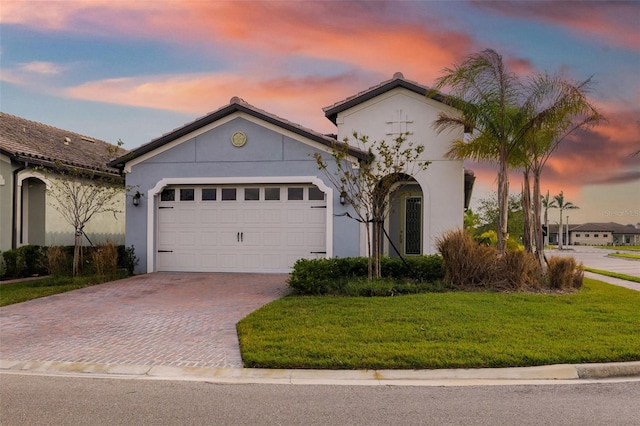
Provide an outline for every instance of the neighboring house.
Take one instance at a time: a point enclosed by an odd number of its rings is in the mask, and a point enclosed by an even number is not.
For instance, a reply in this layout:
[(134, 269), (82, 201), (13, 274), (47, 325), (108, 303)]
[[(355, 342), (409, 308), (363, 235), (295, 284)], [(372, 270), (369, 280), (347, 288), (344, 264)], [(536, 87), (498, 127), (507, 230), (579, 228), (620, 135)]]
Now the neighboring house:
[[(122, 181), (119, 171), (106, 165), (113, 157), (126, 151), (106, 142), (0, 112), (0, 252), (24, 245), (74, 245), (74, 229), (55, 208), (56, 201), (51, 192), (51, 184), (60, 177), (52, 170), (59, 168), (93, 172), (97, 176), (103, 176)], [(124, 213), (116, 215), (103, 213), (95, 216), (88, 224), (84, 231), (94, 244), (108, 239), (120, 244), (124, 244)], [(124, 183), (120, 201), (124, 212)]]
[[(569, 225), (569, 240), (568, 244), (566, 242), (566, 237), (567, 227), (563, 223), (563, 244), (568, 245), (640, 245), (640, 229), (633, 225), (624, 225), (612, 222), (607, 223), (587, 223), (578, 225), (576, 224)], [(558, 244), (558, 225), (550, 225), (550, 235), (549, 244)]]
[(573, 245), (640, 245), (640, 230), (632, 225), (623, 225), (612, 222), (607, 223), (586, 223), (570, 229), (570, 238)]
[[(127, 201), (126, 244), (134, 246), (140, 259), (139, 272), (168, 271), (289, 272), (296, 259), (366, 255), (364, 226), (348, 217), (355, 215), (349, 206), (340, 203), (340, 194), (318, 167), (312, 154), (322, 153), (332, 169), (331, 146), (356, 131), (369, 136), (370, 140), (392, 140), (402, 132), (412, 132), (409, 141), (426, 146), (421, 159), (433, 161), (428, 169), (408, 178), (407, 183), (393, 199), (393, 207), (385, 227), (396, 247), (406, 256), (435, 253), (435, 239), (447, 230), (462, 227), (464, 210), (474, 179), (472, 173), (465, 173), (462, 162), (444, 157), (453, 139), (463, 138), (463, 129), (438, 135), (431, 126), (441, 111), (455, 112), (437, 95), (427, 98), (428, 88), (408, 80), (398, 73), (392, 79), (324, 109), (325, 116), (337, 126), (337, 137), (320, 134), (255, 107), (235, 96), (226, 106), (147, 143), (110, 164), (124, 170), (127, 186), (136, 186), (143, 196), (138, 207)], [(349, 161), (356, 165), (367, 156), (352, 146)], [(387, 242), (383, 252), (392, 256), (396, 255)]]

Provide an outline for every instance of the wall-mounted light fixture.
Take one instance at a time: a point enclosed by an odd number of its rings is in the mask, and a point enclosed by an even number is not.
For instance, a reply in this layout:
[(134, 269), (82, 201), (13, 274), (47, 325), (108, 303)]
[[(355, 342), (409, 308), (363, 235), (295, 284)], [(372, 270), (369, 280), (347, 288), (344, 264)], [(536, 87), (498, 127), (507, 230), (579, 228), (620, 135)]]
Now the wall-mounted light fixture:
[(138, 190), (133, 196), (132, 198), (132, 202), (134, 206), (139, 206), (142, 195)]
[(343, 190), (340, 194), (340, 196), (339, 201), (341, 205), (345, 205), (347, 201), (347, 193), (344, 191)]

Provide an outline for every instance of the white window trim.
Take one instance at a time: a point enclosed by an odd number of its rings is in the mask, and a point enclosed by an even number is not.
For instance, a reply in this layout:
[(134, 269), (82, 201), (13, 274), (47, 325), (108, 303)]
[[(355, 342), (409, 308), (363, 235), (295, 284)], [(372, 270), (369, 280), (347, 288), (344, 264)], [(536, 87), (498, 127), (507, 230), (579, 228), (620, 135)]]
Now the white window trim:
[(331, 258), (333, 254), (333, 188), (329, 187), (317, 176), (271, 176), (267, 177), (248, 177), (208, 178), (164, 178), (158, 181), (155, 186), (148, 191), (147, 216), (147, 273), (156, 272), (156, 257), (157, 229), (155, 221), (159, 193), (169, 185), (228, 185), (233, 184), (238, 185), (259, 184), (313, 184), (326, 194), (326, 258)]

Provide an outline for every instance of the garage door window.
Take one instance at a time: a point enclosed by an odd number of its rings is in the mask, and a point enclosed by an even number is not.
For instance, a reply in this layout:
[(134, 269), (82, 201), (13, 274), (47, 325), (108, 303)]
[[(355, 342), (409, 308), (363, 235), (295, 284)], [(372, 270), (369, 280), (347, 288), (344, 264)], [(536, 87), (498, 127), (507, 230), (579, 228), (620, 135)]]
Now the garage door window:
[(280, 188), (265, 188), (265, 200), (268, 201), (279, 201), (280, 199)]
[(166, 201), (168, 202), (175, 201), (175, 190), (173, 189), (166, 189), (162, 191), (161, 196), (161, 201)]
[(309, 187), (309, 200), (315, 201), (324, 200), (324, 193), (318, 188), (314, 186), (313, 187)]
[(203, 188), (202, 191), (202, 200), (205, 201), (216, 201), (216, 188)]
[(260, 198), (260, 189), (258, 188), (245, 188), (244, 193), (244, 200), (247, 201), (258, 201)]
[(223, 188), (222, 191), (222, 201), (235, 201), (236, 199), (236, 188)]
[(288, 188), (288, 200), (291, 201), (296, 201), (303, 200), (304, 193), (304, 189), (300, 187), (291, 187), (293, 188)]
[(195, 199), (195, 190), (192, 188), (182, 188), (184, 189), (180, 189), (180, 201), (194, 201)]

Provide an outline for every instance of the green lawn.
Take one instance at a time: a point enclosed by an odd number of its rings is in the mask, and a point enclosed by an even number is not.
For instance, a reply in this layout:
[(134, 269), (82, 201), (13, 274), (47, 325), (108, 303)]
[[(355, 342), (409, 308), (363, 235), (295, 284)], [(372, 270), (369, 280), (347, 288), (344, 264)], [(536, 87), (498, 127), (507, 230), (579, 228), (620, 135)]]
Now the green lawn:
[(465, 368), (523, 366), (564, 363), (606, 362), (640, 360), (640, 321), (638, 315), (640, 292), (586, 279), (583, 289), (575, 294), (471, 293), (461, 292), (435, 293), (381, 298), (301, 297), (291, 296), (275, 301), (252, 313), (238, 324), (238, 329), (243, 359), (247, 367), (347, 369), (398, 369)]
[(108, 278), (103, 278), (94, 276), (88, 277), (52, 277), (39, 280), (25, 281), (16, 283), (0, 285), (0, 306), (3, 306), (26, 301), (37, 298), (48, 296), (89, 286), (115, 279), (123, 278), (123, 276)]

